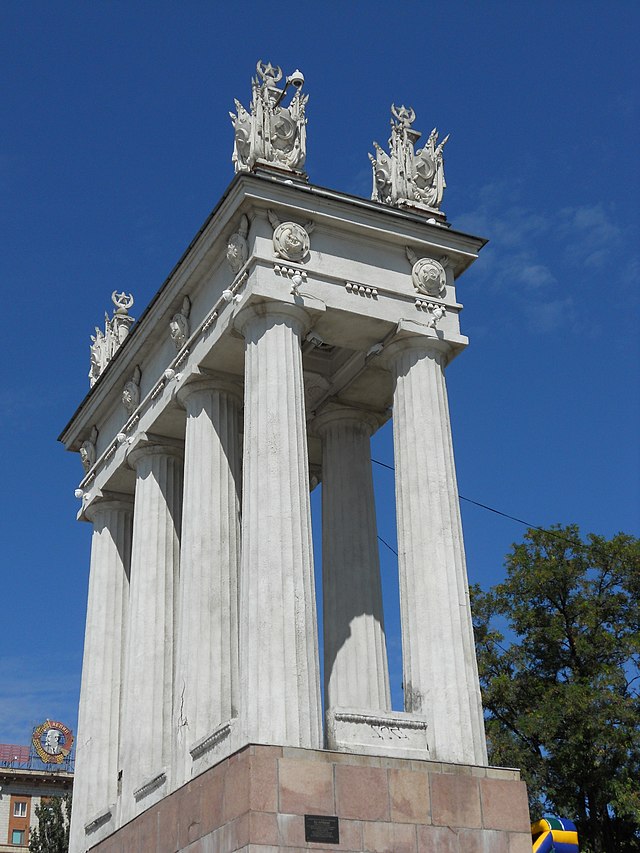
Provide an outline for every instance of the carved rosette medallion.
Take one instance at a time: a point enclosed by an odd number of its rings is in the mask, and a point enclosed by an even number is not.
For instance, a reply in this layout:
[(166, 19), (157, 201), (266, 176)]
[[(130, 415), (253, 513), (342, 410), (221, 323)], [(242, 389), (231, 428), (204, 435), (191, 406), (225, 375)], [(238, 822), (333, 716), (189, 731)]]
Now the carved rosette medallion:
[(438, 261), (428, 258), (423, 258), (416, 261), (412, 270), (412, 280), (415, 287), (420, 293), (433, 297), (441, 298), (445, 294), (446, 288), (446, 274), (444, 268)]
[(277, 226), (274, 232), (273, 237), (274, 252), (279, 257), (283, 259), (295, 262), (301, 262), (305, 260), (309, 254), (310, 246), (310, 240), (309, 235), (304, 227), (292, 222), (284, 222)]

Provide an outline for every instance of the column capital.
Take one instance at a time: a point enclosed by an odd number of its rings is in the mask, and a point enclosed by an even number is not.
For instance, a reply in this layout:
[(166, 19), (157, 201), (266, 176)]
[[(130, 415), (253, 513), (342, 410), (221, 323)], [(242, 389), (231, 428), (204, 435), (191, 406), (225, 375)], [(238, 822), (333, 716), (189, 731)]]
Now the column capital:
[(208, 371), (198, 368), (196, 372), (194, 371), (176, 393), (176, 399), (183, 408), (188, 408), (188, 402), (194, 395), (215, 392), (222, 392), (232, 396), (241, 406), (243, 401), (243, 395), (242, 378), (234, 375), (220, 372)]
[(171, 438), (150, 433), (139, 433), (134, 442), (127, 452), (126, 457), (127, 464), (135, 470), (141, 460), (149, 456), (157, 456), (161, 455), (172, 456), (182, 459), (184, 456), (184, 442), (178, 439)]
[(248, 328), (258, 321), (266, 321), (267, 327), (283, 321), (288, 325), (299, 335), (310, 329), (313, 321), (310, 313), (304, 308), (295, 304), (287, 303), (274, 300), (269, 300), (261, 302), (250, 304), (240, 310), (234, 319), (234, 326), (246, 339)]
[(444, 342), (420, 335), (398, 338), (387, 345), (381, 356), (383, 362), (391, 369), (399, 358), (410, 351), (419, 357), (431, 358), (443, 367), (448, 364), (450, 353), (450, 347)]
[(340, 404), (331, 404), (326, 407), (315, 417), (310, 426), (313, 433), (322, 438), (330, 427), (338, 423), (346, 423), (354, 425), (360, 425), (367, 430), (370, 436), (384, 423), (385, 418), (378, 413), (367, 410)]
[(468, 338), (461, 335), (445, 339), (441, 332), (416, 321), (403, 319), (397, 325), (395, 337), (385, 347), (380, 357), (388, 367), (392, 367), (397, 358), (408, 351), (419, 352), (429, 357), (435, 358), (443, 367), (468, 345)]
[(77, 520), (84, 522), (94, 522), (96, 515), (102, 511), (108, 511), (113, 509), (132, 510), (134, 497), (132, 493), (124, 493), (102, 490), (96, 490), (93, 494), (87, 493), (83, 498), (82, 505), (77, 515)]
[(119, 510), (132, 512), (134, 505), (134, 496), (131, 494), (107, 491), (99, 491), (89, 504), (83, 507), (83, 514), (90, 522), (95, 522), (97, 516), (102, 512), (107, 512), (113, 510)]

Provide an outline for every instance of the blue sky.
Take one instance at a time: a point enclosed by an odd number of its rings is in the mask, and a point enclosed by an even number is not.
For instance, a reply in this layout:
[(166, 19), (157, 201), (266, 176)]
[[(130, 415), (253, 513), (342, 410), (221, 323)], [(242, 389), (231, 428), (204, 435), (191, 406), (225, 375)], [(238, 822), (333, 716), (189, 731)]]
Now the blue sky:
[[(222, 3), (210, 2), (4, 2), (0, 5), (0, 63), (4, 123), (0, 151), (3, 380), (0, 387), (2, 560), (0, 674), (0, 742), (27, 743), (32, 727), (48, 716), (76, 726), (90, 540), (90, 526), (74, 522), (81, 465), (55, 439), (88, 389), (89, 335), (101, 323), (113, 289), (133, 291), (138, 317), (231, 180), (232, 129), (227, 115), (235, 97), (248, 104), (251, 78), (258, 58), (305, 72), (308, 100), (308, 170), (312, 183), (368, 197), (372, 140), (387, 143), (391, 101), (413, 106), (418, 130), (452, 134), (445, 150), (447, 186), (443, 207), (454, 227), (487, 237), (491, 242), (459, 284), (463, 328), (472, 344), (447, 370), (460, 494), (542, 526), (576, 521), (586, 533), (638, 532), (638, 363), (638, 133), (637, 46), (640, 34), (640, 7), (634, 2), (424, 2)], [(470, 580), (489, 586), (502, 578), (504, 553), (523, 533), (523, 526), (462, 502)], [(381, 547), (395, 703), (399, 702), (400, 652), (394, 588), (395, 557)], [(380, 535), (396, 545), (392, 473), (375, 466)], [(393, 464), (391, 431), (386, 427), (373, 441), (374, 458)]]

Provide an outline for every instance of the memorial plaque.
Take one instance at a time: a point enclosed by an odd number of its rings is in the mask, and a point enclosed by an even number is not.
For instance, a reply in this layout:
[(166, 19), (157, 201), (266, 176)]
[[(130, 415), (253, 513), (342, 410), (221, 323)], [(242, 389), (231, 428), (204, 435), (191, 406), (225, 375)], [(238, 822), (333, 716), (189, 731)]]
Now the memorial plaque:
[(305, 815), (305, 841), (309, 842), (339, 844), (339, 822), (337, 816)]

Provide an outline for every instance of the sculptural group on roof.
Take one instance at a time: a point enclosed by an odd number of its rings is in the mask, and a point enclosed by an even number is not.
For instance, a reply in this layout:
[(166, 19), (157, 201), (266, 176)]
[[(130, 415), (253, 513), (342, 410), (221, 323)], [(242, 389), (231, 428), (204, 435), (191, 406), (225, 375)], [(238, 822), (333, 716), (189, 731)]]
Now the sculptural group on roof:
[(424, 147), (416, 151), (415, 144), (422, 135), (411, 126), (416, 119), (413, 109), (402, 106), (398, 109), (392, 104), (391, 111), (393, 116), (391, 136), (389, 140), (389, 155), (377, 142), (373, 143), (377, 156), (369, 155), (373, 169), (373, 186), (372, 199), (390, 205), (415, 204), (434, 210), (439, 210), (446, 184), (444, 176), (443, 149), (448, 139), (448, 135), (439, 143), (437, 129), (433, 129)]
[(135, 319), (127, 313), (134, 301), (132, 295), (121, 292), (113, 291), (112, 298), (115, 308), (112, 319), (105, 312), (105, 329), (103, 333), (97, 326), (95, 330), (95, 335), (91, 335), (89, 380), (92, 388), (124, 341)]
[[(283, 75), (280, 67), (258, 61), (257, 66), (257, 76), (252, 79), (252, 99), (249, 111), (235, 98), (236, 113), (230, 113), (235, 133), (233, 161), (236, 172), (249, 171), (257, 164), (273, 165), (301, 173), (306, 157), (306, 123), (305, 108), (308, 98), (300, 93), (305, 78), (298, 70), (285, 79), (285, 87), (281, 89), (277, 85)], [(288, 106), (282, 104), (288, 85), (294, 85), (295, 93)]]

